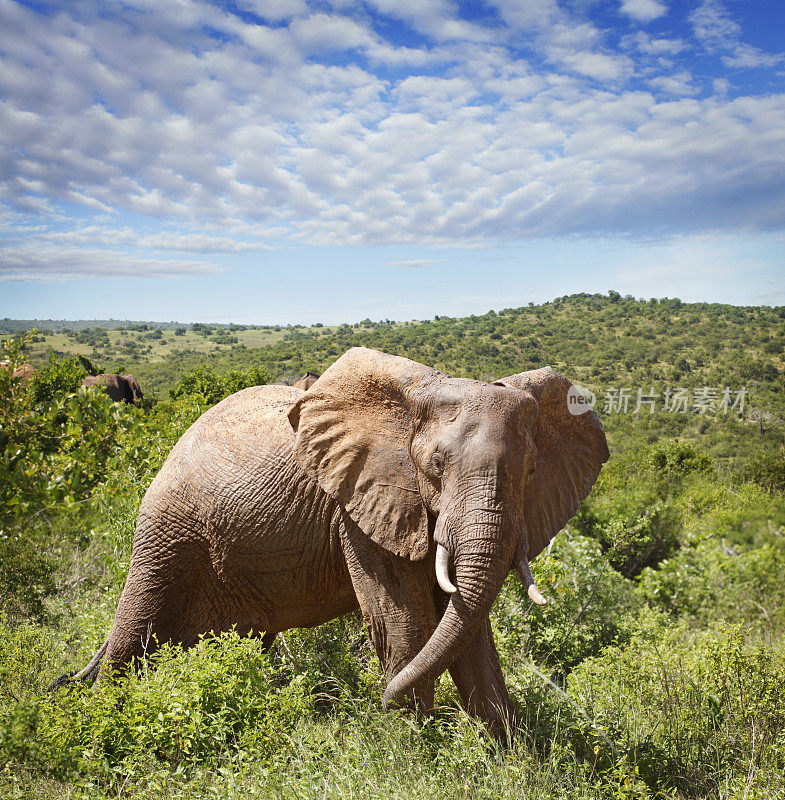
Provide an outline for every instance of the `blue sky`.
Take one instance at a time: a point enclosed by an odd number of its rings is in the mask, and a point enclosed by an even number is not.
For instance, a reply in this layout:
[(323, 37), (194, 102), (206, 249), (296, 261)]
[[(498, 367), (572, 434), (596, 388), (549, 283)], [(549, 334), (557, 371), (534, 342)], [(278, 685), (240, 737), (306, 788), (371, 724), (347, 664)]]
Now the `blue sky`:
[(778, 0), (497, 0), (462, 2), (447, 0), (236, 0), (230, 3), (143, 0), (22, 3), (0, 0), (0, 316), (258, 322), (334, 322), (480, 313), (585, 290), (745, 304), (785, 304), (785, 5)]

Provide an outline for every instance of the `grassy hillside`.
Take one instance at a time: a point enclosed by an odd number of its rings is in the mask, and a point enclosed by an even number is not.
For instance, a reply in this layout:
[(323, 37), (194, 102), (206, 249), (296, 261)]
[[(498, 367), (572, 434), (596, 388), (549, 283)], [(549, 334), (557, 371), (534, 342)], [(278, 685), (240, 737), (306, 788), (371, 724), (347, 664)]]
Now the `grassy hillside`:
[[(218, 371), (235, 368), (262, 367), (276, 380), (292, 383), (306, 370), (322, 371), (350, 346), (360, 345), (415, 359), (457, 376), (489, 380), (549, 364), (593, 392), (613, 448), (651, 442), (662, 436), (693, 438), (731, 470), (742, 459), (785, 445), (785, 308), (742, 307), (714, 304), (687, 304), (675, 299), (640, 301), (611, 292), (607, 295), (575, 295), (544, 304), (457, 319), (438, 316), (432, 321), (400, 323), (366, 321), (334, 327), (179, 326), (179, 333), (152, 328), (153, 323), (143, 323), (150, 330), (110, 330), (91, 328), (78, 333), (38, 334), (27, 355), (32, 364), (43, 364), (51, 354), (83, 354), (109, 372), (132, 372), (150, 397), (164, 397), (184, 373), (205, 362)], [(716, 412), (693, 413), (696, 388), (717, 389)], [(663, 410), (666, 390), (687, 389), (689, 402), (685, 413)], [(722, 413), (721, 400), (726, 387), (732, 391), (731, 400), (744, 388), (744, 414)], [(629, 389), (627, 412), (606, 409), (606, 397), (614, 390)], [(654, 407), (647, 403), (635, 414), (638, 388), (645, 397), (657, 396)]]
[[(36, 364), (36, 375), (26, 384), (0, 369), (0, 797), (43, 798), (367, 797), (372, 798), (781, 798), (785, 793), (785, 406), (783, 402), (785, 310), (634, 300), (614, 295), (576, 297), (474, 317), (407, 323), (363, 323), (332, 328), (175, 329), (120, 331), (40, 334), (20, 352), (20, 341), (4, 344), (5, 358)], [(458, 375), (489, 379), (549, 364), (594, 392), (613, 453), (580, 513), (531, 566), (550, 605), (532, 608), (516, 576), (508, 579), (492, 611), (494, 634), (520, 723), (510, 747), (499, 747), (462, 711), (449, 676), (441, 678), (433, 719), (381, 713), (381, 671), (356, 614), (313, 630), (287, 631), (268, 655), (253, 641), (226, 634), (185, 652), (167, 647), (144, 662), (142, 671), (101, 689), (48, 694), (46, 687), (60, 672), (83, 665), (107, 634), (128, 567), (136, 514), (142, 495), (179, 436), (207, 407), (241, 387), (276, 380), (292, 381), (307, 369), (321, 371), (349, 347), (357, 344), (402, 354)], [(78, 390), (86, 367), (68, 354), (82, 354), (109, 371), (133, 371), (146, 393), (144, 408), (115, 405), (101, 392)], [(724, 387), (747, 390), (744, 413), (720, 407)], [(627, 412), (604, 407), (609, 390), (631, 389)], [(679, 388), (690, 400), (683, 412), (661, 408)], [(697, 401), (706, 387), (719, 392), (708, 409)], [(634, 412), (638, 389), (655, 403)], [(215, 342), (215, 337), (237, 335), (238, 342)]]

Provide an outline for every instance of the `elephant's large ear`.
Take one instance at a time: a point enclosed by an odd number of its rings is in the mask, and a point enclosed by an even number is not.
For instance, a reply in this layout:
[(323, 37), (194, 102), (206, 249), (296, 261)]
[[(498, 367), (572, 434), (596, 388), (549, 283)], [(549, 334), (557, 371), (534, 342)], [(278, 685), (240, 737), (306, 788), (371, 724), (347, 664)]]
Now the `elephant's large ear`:
[(415, 418), (411, 395), (417, 388), (437, 374), (434, 370), (406, 359), (363, 348), (352, 348), (332, 365), (291, 408), (288, 416), (296, 435), (294, 450), (298, 462), (324, 490), (338, 501), (363, 531), (379, 545), (398, 555), (418, 560), (426, 555), (429, 547), (427, 516), (418, 488), (415, 467), (410, 454)]
[(532, 435), (538, 451), (538, 459), (535, 473), (526, 487), (524, 513), (528, 539), (527, 558), (533, 559), (575, 514), (582, 500), (587, 496), (598, 476), (602, 465), (609, 457), (605, 434), (598, 416), (590, 407), (573, 405), (573, 410), (584, 412), (573, 414), (570, 410), (568, 391), (572, 385), (570, 380), (548, 367), (507, 377), (494, 383), (523, 391), (535, 398), (539, 408), (539, 414)]

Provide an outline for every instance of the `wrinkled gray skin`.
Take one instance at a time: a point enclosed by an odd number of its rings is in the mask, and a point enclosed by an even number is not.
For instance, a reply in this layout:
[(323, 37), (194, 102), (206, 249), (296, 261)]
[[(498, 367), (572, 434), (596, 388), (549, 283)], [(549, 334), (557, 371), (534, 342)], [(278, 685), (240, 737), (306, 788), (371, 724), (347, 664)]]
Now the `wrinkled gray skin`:
[(308, 371), (292, 386), (294, 387), (306, 391), (317, 381), (320, 376), (316, 373)]
[[(181, 438), (147, 492), (140, 509), (129, 572), (109, 638), (77, 679), (127, 665), (157, 644), (147, 636), (191, 646), (202, 633), (236, 628), (242, 634), (264, 634), (263, 644), (270, 646), (276, 633), (292, 627), (315, 626), (359, 607), (388, 679), (384, 701), (432, 708), (435, 679), (448, 668), (467, 709), (501, 737), (514, 718), (493, 642), (488, 612), (506, 576), (521, 557), (532, 559), (575, 512), (608, 456), (603, 431), (593, 411), (576, 417), (567, 414), (566, 391), (570, 382), (548, 368), (507, 378), (495, 385), (450, 377), (413, 361), (355, 347), (339, 359), (308, 392), (284, 386), (252, 387), (236, 393), (205, 413)], [(458, 590), (449, 595), (438, 586), (435, 573), (437, 542), (449, 552), (451, 578)]]
[(138, 383), (133, 375), (103, 374), (95, 376), (88, 376), (82, 380), (82, 385), (89, 387), (103, 387), (113, 401), (134, 404), (142, 400), (143, 396)]

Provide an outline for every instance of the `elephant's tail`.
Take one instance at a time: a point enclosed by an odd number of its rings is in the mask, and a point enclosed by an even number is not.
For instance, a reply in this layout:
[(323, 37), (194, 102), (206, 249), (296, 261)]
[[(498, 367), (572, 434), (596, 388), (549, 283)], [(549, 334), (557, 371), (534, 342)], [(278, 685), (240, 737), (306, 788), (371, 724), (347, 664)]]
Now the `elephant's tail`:
[(83, 669), (76, 673), (68, 672), (60, 676), (50, 685), (49, 690), (53, 691), (73, 681), (80, 681), (85, 682), (94, 680), (97, 675), (101, 662), (107, 650), (109, 642), (109, 638), (107, 638), (89, 662)]

